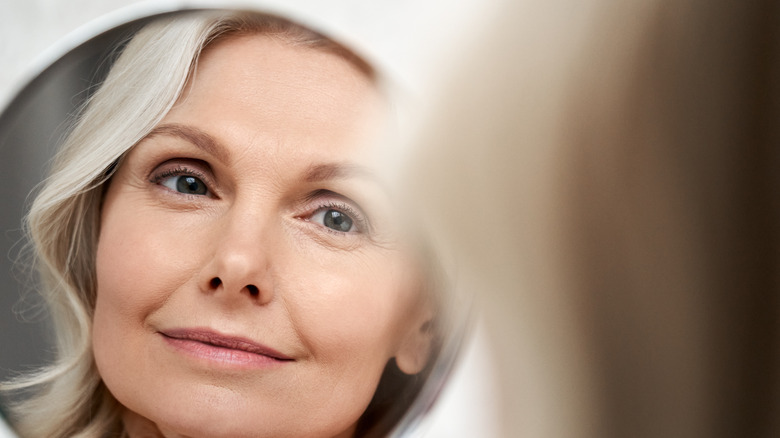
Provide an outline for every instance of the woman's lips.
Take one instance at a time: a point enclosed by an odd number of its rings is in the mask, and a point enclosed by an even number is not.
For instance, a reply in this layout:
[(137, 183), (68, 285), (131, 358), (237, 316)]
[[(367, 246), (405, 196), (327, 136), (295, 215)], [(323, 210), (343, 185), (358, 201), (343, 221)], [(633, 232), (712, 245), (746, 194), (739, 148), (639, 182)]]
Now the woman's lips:
[(185, 328), (183, 329), (169, 329), (158, 331), (169, 345), (186, 354), (210, 361), (227, 365), (255, 367), (265, 367), (285, 363), (294, 359), (275, 350), (242, 337), (224, 335), (208, 329), (196, 328)]

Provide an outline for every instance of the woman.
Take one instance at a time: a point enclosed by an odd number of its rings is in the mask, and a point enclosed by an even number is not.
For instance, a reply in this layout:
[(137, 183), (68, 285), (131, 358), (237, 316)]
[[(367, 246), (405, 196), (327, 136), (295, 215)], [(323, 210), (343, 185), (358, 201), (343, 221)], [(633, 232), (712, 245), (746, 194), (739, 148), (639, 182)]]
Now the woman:
[(32, 377), (6, 385), (6, 389), (33, 391), (33, 396), (16, 408), (17, 426), (23, 436), (206, 436), (210, 437), (355, 436), (388, 433), (418, 391), (437, 349), (435, 304), (411, 241), (408, 221), (396, 221), (392, 200), (376, 166), (372, 143), (377, 143), (386, 104), (370, 66), (335, 42), (280, 18), (250, 14), (200, 13), (153, 22), (133, 37), (86, 108), (55, 161), (53, 169), (30, 210), (28, 225), (55, 325), (58, 349), (56, 364)]

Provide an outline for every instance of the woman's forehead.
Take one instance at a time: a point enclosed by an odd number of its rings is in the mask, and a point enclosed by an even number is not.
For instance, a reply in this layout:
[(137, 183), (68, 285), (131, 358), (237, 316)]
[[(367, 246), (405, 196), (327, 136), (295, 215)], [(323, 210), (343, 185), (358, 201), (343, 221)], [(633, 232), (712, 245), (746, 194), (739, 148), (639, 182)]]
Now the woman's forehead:
[(386, 104), (373, 81), (340, 56), (314, 48), (294, 46), (273, 37), (258, 34), (230, 38), (217, 42), (205, 51), (185, 91), (177, 103), (162, 121), (161, 125), (178, 125), (205, 133), (242, 155), (241, 149), (253, 154), (247, 147), (260, 144), (268, 155), (288, 154), (296, 151), (308, 155), (330, 155), (329, 161), (352, 160), (371, 162), (370, 151), (386, 121)]
[[(373, 72), (364, 61), (337, 45), (326, 40), (323, 44), (303, 43), (287, 37), (282, 34), (270, 34), (259, 32), (232, 34), (218, 38), (207, 46), (203, 51), (198, 62), (197, 69), (202, 71), (204, 62), (214, 65), (228, 61), (238, 61), (231, 66), (236, 74), (256, 74), (289, 76), (293, 72), (298, 80), (309, 78), (313, 81), (320, 81), (327, 79), (329, 83), (337, 79), (349, 82), (357, 89), (367, 88), (373, 90), (377, 90)], [(210, 61), (215, 57), (219, 62)]]

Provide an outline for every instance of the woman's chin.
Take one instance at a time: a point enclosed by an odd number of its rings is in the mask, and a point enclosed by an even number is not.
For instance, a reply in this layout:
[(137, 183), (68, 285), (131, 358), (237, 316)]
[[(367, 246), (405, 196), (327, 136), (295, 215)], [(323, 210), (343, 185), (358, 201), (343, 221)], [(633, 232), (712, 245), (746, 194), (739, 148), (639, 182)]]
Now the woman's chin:
[(204, 408), (203, 403), (188, 404), (186, 402), (147, 417), (127, 408), (123, 409), (122, 420), (130, 438), (245, 438), (323, 437), (348, 438), (353, 436), (357, 423), (345, 426), (337, 424), (326, 425), (322, 422), (301, 422), (299, 417), (296, 421), (287, 421), (283, 418), (258, 408), (256, 412), (248, 413), (239, 408), (234, 412), (225, 412), (225, 406), (216, 404), (210, 409)]

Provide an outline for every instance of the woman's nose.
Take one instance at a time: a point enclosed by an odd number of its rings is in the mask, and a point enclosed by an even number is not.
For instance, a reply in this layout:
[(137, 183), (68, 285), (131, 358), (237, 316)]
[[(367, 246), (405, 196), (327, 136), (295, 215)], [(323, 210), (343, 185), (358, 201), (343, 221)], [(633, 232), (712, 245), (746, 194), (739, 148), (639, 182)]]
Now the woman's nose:
[(206, 264), (199, 280), (201, 289), (227, 303), (244, 304), (248, 301), (258, 305), (268, 304), (274, 297), (273, 280), (269, 274), (272, 261), (268, 256), (274, 253), (273, 245), (276, 240), (273, 236), (273, 231), (267, 221), (262, 221), (257, 215), (236, 213), (218, 219), (210, 233), (213, 240), (213, 256)]

